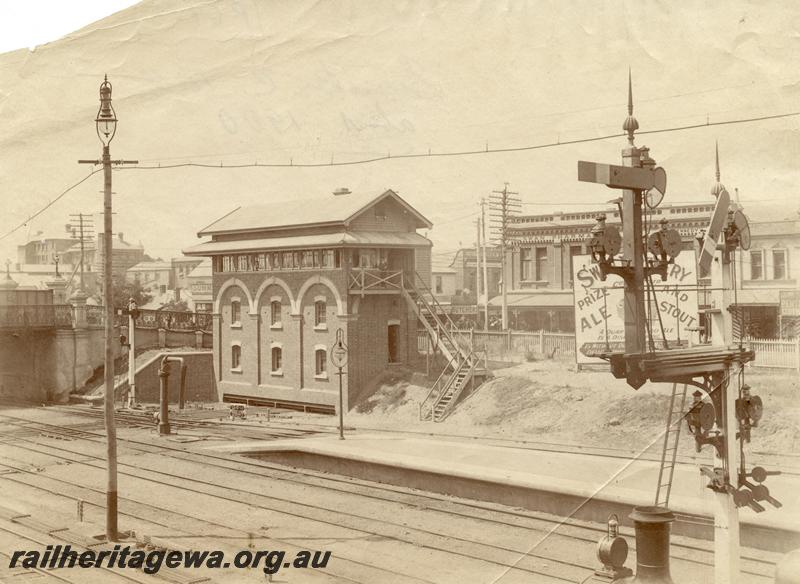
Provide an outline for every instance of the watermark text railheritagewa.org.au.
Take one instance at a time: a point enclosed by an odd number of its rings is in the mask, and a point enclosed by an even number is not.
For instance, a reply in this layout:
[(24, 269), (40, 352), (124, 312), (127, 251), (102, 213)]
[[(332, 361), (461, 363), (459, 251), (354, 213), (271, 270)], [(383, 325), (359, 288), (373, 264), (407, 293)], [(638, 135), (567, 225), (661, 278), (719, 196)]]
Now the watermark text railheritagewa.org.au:
[(225, 552), (218, 550), (194, 551), (162, 550), (144, 550), (118, 545), (111, 550), (95, 550), (77, 551), (72, 549), (70, 545), (48, 545), (44, 551), (34, 550), (17, 550), (12, 553), (8, 568), (20, 567), (28, 569), (81, 568), (128, 568), (141, 569), (148, 574), (154, 574), (164, 567), (173, 569), (178, 568), (261, 568), (265, 574), (274, 574), (283, 568), (326, 568), (332, 552), (301, 550), (292, 556), (283, 551), (245, 550), (236, 553), (232, 559), (226, 559)]

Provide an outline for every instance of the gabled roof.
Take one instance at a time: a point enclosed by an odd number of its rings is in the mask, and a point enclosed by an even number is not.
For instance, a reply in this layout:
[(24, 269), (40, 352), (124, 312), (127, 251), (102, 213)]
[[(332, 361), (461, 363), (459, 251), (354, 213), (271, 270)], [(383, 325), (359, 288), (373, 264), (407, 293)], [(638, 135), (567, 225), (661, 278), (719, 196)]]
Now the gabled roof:
[(337, 196), (333, 195), (323, 198), (300, 200), (290, 199), (270, 204), (238, 208), (210, 224), (199, 232), (198, 237), (222, 233), (261, 231), (321, 225), (349, 224), (352, 220), (368, 208), (387, 198), (393, 199), (416, 219), (418, 228), (432, 228), (432, 223), (423, 216), (392, 190), (387, 190), (382, 193), (354, 193)]

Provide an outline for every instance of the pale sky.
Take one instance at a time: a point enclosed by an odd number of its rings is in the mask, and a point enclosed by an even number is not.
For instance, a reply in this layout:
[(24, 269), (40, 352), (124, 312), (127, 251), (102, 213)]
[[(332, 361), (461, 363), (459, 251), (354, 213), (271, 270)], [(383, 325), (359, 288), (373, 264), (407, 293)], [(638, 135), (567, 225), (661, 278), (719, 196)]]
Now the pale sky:
[[(114, 228), (155, 255), (169, 257), (197, 242), (196, 231), (238, 206), (324, 196), (339, 187), (377, 192), (392, 187), (435, 224), (430, 236), (439, 255), (473, 243), (480, 199), (509, 181), (522, 198), (526, 214), (601, 206), (615, 195), (607, 189), (577, 182), (577, 160), (619, 163), (623, 137), (563, 145), (620, 133), (626, 110), (628, 67), (633, 69), (635, 112), (641, 128), (636, 145), (647, 145), (668, 176), (666, 203), (707, 201), (713, 177), (714, 145), (719, 140), (723, 182), (732, 194), (737, 187), (750, 217), (780, 218), (796, 212), (800, 179), (800, 76), (795, 65), (800, 56), (800, 5), (788, 0), (767, 5), (756, 0), (669, 2), (665, 0), (606, 0), (602, 2), (378, 0), (182, 0), (34, 2), (0, 0), (0, 199), (0, 257), (14, 257), (16, 246), (38, 231), (61, 233), (69, 213), (98, 213), (103, 180), (99, 173), (60, 196), (89, 173), (76, 160), (100, 155), (94, 125), (100, 81), (108, 73), (119, 123), (112, 156), (139, 159), (141, 169), (114, 170)], [(523, 147), (551, 143), (560, 146), (476, 156), (400, 159), (396, 155)], [(302, 163), (326, 164), (388, 155), (392, 160), (352, 166), (301, 168)], [(257, 164), (262, 168), (221, 169), (221, 165)], [(713, 125), (750, 118), (770, 118), (736, 125)], [(169, 166), (187, 162), (211, 164), (211, 168)], [(644, 132), (689, 126), (693, 129), (648, 134)], [(291, 168), (264, 168), (264, 163), (293, 164)], [(70, 35), (104, 17), (103, 23)]]
[(93, 22), (136, 3), (138, 0), (81, 0), (66, 2), (59, 0), (0, 0), (0, 53), (25, 48), (31, 49), (38, 45), (54, 41)]

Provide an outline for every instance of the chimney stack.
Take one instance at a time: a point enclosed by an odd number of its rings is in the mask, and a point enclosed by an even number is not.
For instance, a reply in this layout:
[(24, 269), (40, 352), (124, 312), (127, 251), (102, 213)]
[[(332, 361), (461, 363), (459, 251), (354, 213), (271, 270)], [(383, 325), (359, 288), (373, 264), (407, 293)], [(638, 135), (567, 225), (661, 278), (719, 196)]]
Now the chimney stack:
[(333, 193), (334, 196), (341, 196), (346, 195), (351, 193), (351, 192), (348, 188), (344, 187), (341, 187), (334, 190)]

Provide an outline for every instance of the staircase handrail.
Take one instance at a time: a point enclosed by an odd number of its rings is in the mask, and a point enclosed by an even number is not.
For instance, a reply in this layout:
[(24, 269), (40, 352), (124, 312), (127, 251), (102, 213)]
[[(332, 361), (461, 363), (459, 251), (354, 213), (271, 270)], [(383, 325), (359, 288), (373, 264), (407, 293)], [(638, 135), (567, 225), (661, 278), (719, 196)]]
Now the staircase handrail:
[[(434, 422), (438, 422), (444, 419), (444, 415), (453, 407), (459, 396), (466, 386), (467, 382), (471, 379), (477, 366), (478, 361), (477, 357), (471, 351), (470, 356), (475, 356), (476, 358), (467, 360), (462, 363), (470, 366), (464, 379), (463, 385), (452, 394), (450, 401), (442, 412), (439, 419), (437, 421), (435, 414), (432, 412), (432, 418)], [(434, 409), (440, 400), (437, 400), (432, 409)], [(462, 367), (459, 367), (459, 372)]]
[[(414, 272), (416, 278), (419, 282), (421, 290), (427, 293), (432, 303), (426, 298), (424, 294), (420, 294), (416, 282), (411, 283), (412, 289), (416, 292), (418, 298), (437, 322), (445, 335), (452, 343), (457, 351), (465, 358), (473, 351), (468, 336), (461, 332), (444, 309), (421, 277), (418, 272)], [(446, 323), (442, 322), (440, 315), (443, 315)], [(465, 352), (465, 346), (469, 348), (469, 353)], [(458, 335), (458, 339), (454, 338), (454, 333)], [(436, 308), (437, 310), (433, 309), (432, 306)]]
[[(459, 357), (451, 373), (448, 367), (443, 368), (441, 373), (419, 406), (420, 420), (425, 420), (427, 416), (423, 416), (423, 409), (429, 409), (432, 418), (433, 416), (433, 410), (441, 397), (443, 391), (451, 383), (463, 366), (466, 361)], [(426, 405), (433, 396), (433, 403), (426, 407)]]

